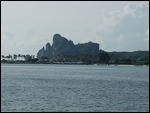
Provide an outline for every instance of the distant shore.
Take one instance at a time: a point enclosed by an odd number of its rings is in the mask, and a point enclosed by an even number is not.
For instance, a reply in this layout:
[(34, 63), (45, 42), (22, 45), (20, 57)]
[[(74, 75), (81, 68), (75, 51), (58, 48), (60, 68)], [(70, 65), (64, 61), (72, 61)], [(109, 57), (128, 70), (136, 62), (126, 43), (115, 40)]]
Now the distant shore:
[(12, 62), (14, 63), (10, 62), (1, 62), (1, 64), (50, 64), (54, 65), (52, 64), (66, 65), (90, 65), (103, 66), (150, 66), (148, 65), (134, 64), (136, 65), (133, 64), (93, 64), (81, 62), (59, 62), (55, 63), (57, 62), (51, 63), (35, 63), (21, 62)]
[(135, 66), (149, 65), (149, 51), (143, 51), (125, 52), (107, 52), (103, 50), (99, 50), (99, 52), (97, 55), (83, 54), (76, 55), (66, 54), (51, 56), (47, 56), (35, 57), (35, 55), (28, 55), (30, 54), (25, 55), (21, 54), (5, 55), (1, 55), (1, 63), (18, 64), (57, 64), (80, 65), (137, 65)]

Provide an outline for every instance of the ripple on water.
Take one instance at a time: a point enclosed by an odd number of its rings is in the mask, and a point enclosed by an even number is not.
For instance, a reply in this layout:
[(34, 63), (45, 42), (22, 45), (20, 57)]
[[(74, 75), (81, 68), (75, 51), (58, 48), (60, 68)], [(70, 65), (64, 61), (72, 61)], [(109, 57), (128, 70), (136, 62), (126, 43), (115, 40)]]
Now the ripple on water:
[(9, 66), (9, 65), (2, 66), (1, 87), (2, 92), (1, 97), (1, 111), (5, 112), (6, 111), (12, 112), (15, 111), (20, 111), (34, 112), (32, 111), (51, 112), (65, 111), (76, 112), (82, 111), (89, 112), (101, 112), (130, 111), (138, 112), (143, 111), (148, 111), (149, 109), (149, 69), (146, 67), (141, 67), (141, 68), (133, 66), (132, 67), (124, 66), (97, 66), (67, 65), (45, 65), (47, 66), (39, 65), (12, 66), (14, 65)]

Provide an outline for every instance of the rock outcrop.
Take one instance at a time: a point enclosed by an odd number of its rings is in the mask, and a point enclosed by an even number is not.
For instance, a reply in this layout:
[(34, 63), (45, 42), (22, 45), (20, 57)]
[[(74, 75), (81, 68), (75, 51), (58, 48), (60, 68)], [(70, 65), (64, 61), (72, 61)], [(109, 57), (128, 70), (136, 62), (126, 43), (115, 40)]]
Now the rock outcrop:
[(54, 56), (59, 55), (70, 54), (74, 54), (75, 52), (75, 46), (73, 42), (68, 40), (60, 35), (59, 34), (55, 34), (53, 38), (53, 43), (52, 47), (53, 51), (52, 55)]
[(77, 51), (78, 49), (78, 54), (85, 54), (94, 55), (98, 54), (99, 50), (99, 44), (91, 42), (87, 42), (89, 43), (77, 44), (76, 47)]
[(37, 58), (45, 57), (49, 57), (48, 58), (52, 56), (65, 55), (78, 55), (83, 54), (94, 55), (98, 54), (99, 50), (99, 44), (91, 42), (80, 44), (74, 45), (73, 41), (69, 40), (64, 37), (63, 37), (59, 34), (55, 34), (53, 37), (53, 43), (51, 47), (50, 43), (48, 43), (46, 44), (46, 48), (43, 47), (42, 49), (38, 51), (37, 56)]

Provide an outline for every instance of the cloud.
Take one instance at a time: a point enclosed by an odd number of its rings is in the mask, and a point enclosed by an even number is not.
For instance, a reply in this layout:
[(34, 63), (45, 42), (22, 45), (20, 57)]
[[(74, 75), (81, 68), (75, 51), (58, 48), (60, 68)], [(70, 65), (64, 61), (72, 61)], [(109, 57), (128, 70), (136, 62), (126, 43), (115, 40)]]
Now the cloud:
[(22, 34), (24, 35), (14, 33), (14, 34), (10, 32), (11, 31), (6, 28), (2, 26), (1, 27), (1, 44), (2, 44), (1, 46), (2, 54), (6, 55), (11, 54), (33, 54), (35, 55), (40, 48), (44, 45), (45, 45), (46, 41), (49, 41), (45, 38), (48, 38), (40, 35), (38, 37), (38, 34), (32, 30), (27, 31), (23, 33)]
[[(103, 11), (100, 13), (98, 25), (95, 24), (95, 29), (93, 30), (97, 36), (97, 38), (100, 37), (101, 48), (105, 50), (112, 51), (112, 50), (119, 51), (123, 50), (124, 51), (133, 51), (139, 49), (143, 49), (147, 50), (148, 49), (148, 45), (143, 39), (147, 40), (148, 42), (149, 33), (147, 29), (147, 28), (149, 24), (149, 12), (148, 7), (142, 4), (131, 4), (127, 3), (121, 10), (115, 11)], [(146, 39), (145, 37), (146, 35)], [(102, 39), (102, 43), (101, 41)]]
[(14, 5), (12, 9), (8, 4), (2, 11), (2, 19), (1, 34), (2, 54), (7, 54), (5, 55), (12, 54), (35, 54), (48, 42), (52, 43), (52, 38), (55, 33), (59, 33), (63, 36), (71, 40), (76, 44), (79, 42), (83, 43), (90, 41), (96, 42), (100, 44), (100, 48), (107, 51), (125, 51), (144, 50), (148, 50), (149, 46), (149, 7), (146, 6), (140, 3), (136, 4), (127, 3), (124, 7), (118, 9), (112, 10), (108, 9), (104, 10), (106, 6), (103, 6), (103, 11), (101, 7), (93, 5), (91, 9), (87, 7), (78, 6), (77, 10), (75, 6), (69, 6), (72, 10), (68, 10), (68, 5), (65, 8), (61, 6), (57, 8), (53, 8), (56, 10), (55, 14), (49, 5), (46, 7), (44, 3), (43, 4), (42, 10), (35, 6), (36, 10), (32, 10), (34, 2), (27, 10), (22, 3), (22, 7)]

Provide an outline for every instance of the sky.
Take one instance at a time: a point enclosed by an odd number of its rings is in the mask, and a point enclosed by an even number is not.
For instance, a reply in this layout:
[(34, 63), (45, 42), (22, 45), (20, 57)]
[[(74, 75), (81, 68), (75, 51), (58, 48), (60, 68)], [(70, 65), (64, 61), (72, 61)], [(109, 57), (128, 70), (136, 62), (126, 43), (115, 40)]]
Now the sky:
[(71, 40), (76, 44), (81, 43), (85, 43), (90, 41), (98, 43), (100, 45), (100, 49), (104, 50), (108, 52), (115, 51), (130, 51), (145, 50), (149, 50), (149, 1), (1, 1), (1, 54), (5, 55), (12, 54), (27, 54), (36, 55), (39, 50), (49, 42), (52, 46), (52, 41), (54, 34), (58, 33), (62, 36), (68, 38), (66, 39)]

